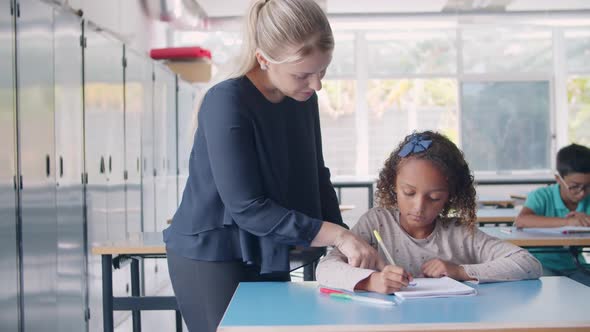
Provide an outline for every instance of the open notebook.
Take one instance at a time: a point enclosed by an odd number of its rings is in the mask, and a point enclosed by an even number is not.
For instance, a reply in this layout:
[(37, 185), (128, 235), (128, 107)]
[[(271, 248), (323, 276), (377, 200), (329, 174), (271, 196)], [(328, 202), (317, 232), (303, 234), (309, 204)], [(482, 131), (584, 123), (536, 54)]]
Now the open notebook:
[(548, 234), (590, 234), (590, 227), (574, 226), (562, 226), (564, 227), (542, 228), (522, 228), (522, 232), (523, 231), (531, 233)]
[(401, 291), (395, 292), (396, 296), (402, 299), (428, 298), (431, 297), (446, 297), (463, 296), (476, 295), (477, 291), (473, 288), (468, 286), (449, 277), (443, 277), (441, 278), (413, 278), (417, 285), (407, 287)]

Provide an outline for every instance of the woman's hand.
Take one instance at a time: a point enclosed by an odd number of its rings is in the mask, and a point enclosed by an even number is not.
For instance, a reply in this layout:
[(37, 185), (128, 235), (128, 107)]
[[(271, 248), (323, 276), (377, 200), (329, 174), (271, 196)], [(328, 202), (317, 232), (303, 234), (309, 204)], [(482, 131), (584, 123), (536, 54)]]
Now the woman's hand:
[(413, 278), (412, 276), (401, 267), (387, 264), (381, 272), (374, 272), (368, 277), (359, 282), (354, 289), (371, 291), (386, 294), (390, 294), (400, 290), (401, 288), (406, 287)]
[(472, 278), (468, 276), (464, 269), (459, 265), (436, 258), (428, 261), (423, 264), (421, 268), (422, 272), (425, 277), (439, 278), (445, 276), (461, 281), (472, 280)]
[(376, 250), (367, 243), (364, 240), (348, 230), (336, 224), (328, 222), (323, 222), (319, 232), (311, 242), (311, 246), (334, 246), (340, 250), (347, 258), (348, 263), (355, 267), (375, 269), (380, 269), (385, 266), (384, 262), (379, 256)]
[(356, 267), (372, 269), (379, 269), (386, 265), (379, 256), (377, 251), (362, 239), (350, 231), (343, 229), (344, 231), (339, 234), (336, 239), (334, 245), (339, 251), (347, 257), (349, 265)]

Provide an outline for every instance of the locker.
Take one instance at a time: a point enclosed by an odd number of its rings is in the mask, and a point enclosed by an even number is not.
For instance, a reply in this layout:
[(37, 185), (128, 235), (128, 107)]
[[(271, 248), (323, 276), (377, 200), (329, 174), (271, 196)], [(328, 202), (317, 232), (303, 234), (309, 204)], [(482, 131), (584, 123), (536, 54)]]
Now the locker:
[(142, 147), (142, 121), (145, 114), (151, 115), (152, 94), (151, 92), (152, 76), (151, 61), (146, 57), (126, 48), (125, 51), (126, 64), (125, 71), (125, 149), (127, 178), (126, 183), (126, 200), (127, 222), (128, 232), (138, 232), (142, 230), (141, 215), (141, 207)]
[(0, 331), (17, 331), (19, 324), (19, 301), (18, 282), (19, 276), (17, 242), (17, 193), (14, 182), (17, 178), (16, 147), (16, 116), (14, 76), (15, 72), (14, 51), (14, 23), (10, 8), (15, 5), (10, 1), (2, 1), (0, 5), (0, 73), (0, 128), (0, 185), (0, 279), (4, 283), (0, 289)]
[(54, 125), (53, 52), (53, 9), (47, 4), (33, 0), (19, 0), (20, 16), (17, 20), (17, 88), (20, 172), (23, 178), (20, 205), (22, 237), (22, 256), (23, 280), (22, 291), (24, 310), (24, 330), (29, 331), (54, 331), (58, 329), (57, 292), (57, 254), (56, 171), (54, 165), (55, 146), (54, 141)]
[(156, 206), (155, 217), (156, 231), (161, 231), (167, 226), (165, 221), (172, 217), (171, 205), (168, 188), (169, 178), (169, 170), (170, 163), (168, 151), (168, 132), (173, 132), (172, 127), (176, 125), (175, 123), (169, 123), (168, 113), (175, 113), (175, 76), (162, 65), (155, 63), (154, 68), (155, 79), (154, 84), (154, 150), (155, 182), (155, 196)]
[(188, 83), (180, 80), (178, 82), (178, 90), (177, 94), (178, 104), (178, 157), (177, 155), (179, 172), (178, 177), (178, 205), (182, 199), (182, 195), (188, 175), (188, 164), (193, 141), (193, 135), (196, 128), (196, 118), (197, 111), (195, 103), (196, 101), (196, 88)]
[(54, 14), (54, 36), (55, 98), (55, 136), (56, 142), (54, 164), (56, 172), (57, 200), (57, 250), (58, 258), (57, 262), (59, 331), (83, 331), (87, 329), (85, 317), (86, 301), (86, 253), (84, 203), (84, 190), (82, 176), (84, 169), (83, 142), (82, 58), (80, 39), (82, 34), (81, 19), (69, 11), (60, 11), (56, 10)]
[(154, 82), (153, 63), (150, 63), (150, 76), (148, 104), (141, 115), (141, 143), (142, 165), (142, 192), (141, 196), (142, 204), (142, 226), (144, 231), (155, 231), (155, 194), (154, 179), (156, 170), (154, 164), (154, 101)]
[[(168, 144), (175, 140), (176, 114), (175, 104), (176, 94), (176, 82), (175, 75), (162, 65), (157, 63), (154, 66), (154, 105), (153, 109), (154, 115), (154, 156), (155, 176), (154, 180), (155, 186), (155, 231), (161, 231), (167, 227), (167, 220), (171, 218), (176, 208), (176, 162), (171, 160), (175, 155), (175, 143)], [(169, 278), (166, 261), (157, 259), (154, 263), (154, 288), (145, 287), (148, 294), (159, 291), (162, 286), (169, 281)]]
[[(123, 47), (121, 43), (102, 32), (91, 23), (86, 22), (84, 29), (85, 42), (84, 57), (84, 93), (86, 170), (88, 177), (86, 200), (87, 208), (88, 242), (90, 246), (103, 241), (123, 238), (127, 232), (125, 204), (124, 159), (124, 116)], [(100, 256), (88, 255), (89, 303), (91, 312), (90, 331), (102, 329), (101, 271)], [(129, 264), (123, 268), (113, 272), (113, 295), (118, 296), (130, 295)], [(126, 312), (115, 312), (115, 322), (120, 321), (130, 314)]]

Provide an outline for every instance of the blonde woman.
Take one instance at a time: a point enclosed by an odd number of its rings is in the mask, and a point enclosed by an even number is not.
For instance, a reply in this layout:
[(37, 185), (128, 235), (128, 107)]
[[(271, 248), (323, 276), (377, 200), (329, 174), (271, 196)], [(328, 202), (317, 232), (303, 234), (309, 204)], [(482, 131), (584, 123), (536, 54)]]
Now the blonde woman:
[(198, 116), (199, 123), (189, 161), (189, 175), (181, 203), (169, 228), (164, 231), (171, 281), (181, 311), (190, 331), (215, 331), (239, 281), (289, 281), (289, 245), (335, 246), (346, 256), (351, 266), (366, 267), (382, 263), (374, 249), (345, 228), (339, 211), (337, 199), (323, 158), (316, 91), (321, 90), (321, 81), (331, 60), (334, 44), (332, 32), (325, 14), (313, 0), (259, 0), (252, 3), (247, 16), (247, 24), (242, 53), (232, 77), (214, 86), (205, 94)]

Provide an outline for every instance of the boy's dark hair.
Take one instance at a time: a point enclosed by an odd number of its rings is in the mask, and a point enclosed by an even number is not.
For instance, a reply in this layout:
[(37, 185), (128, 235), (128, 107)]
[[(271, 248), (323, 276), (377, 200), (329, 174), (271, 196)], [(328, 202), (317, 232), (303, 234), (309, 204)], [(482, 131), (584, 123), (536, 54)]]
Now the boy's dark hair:
[[(449, 190), (449, 198), (440, 215), (443, 220), (447, 220), (451, 217), (458, 217), (458, 222), (474, 228), (476, 221), (476, 192), (474, 186), (474, 179), (462, 152), (458, 149), (456, 145), (443, 135), (432, 131), (422, 131), (408, 135), (390, 155), (386, 161), (377, 181), (376, 200), (379, 205), (386, 208), (393, 208), (397, 206), (397, 198), (394, 190), (399, 167), (403, 161), (410, 158), (428, 160), (438, 166), (448, 180)], [(422, 139), (431, 140), (432, 144), (425, 151), (412, 153), (402, 158), (399, 154), (403, 147), (416, 137), (417, 134)]]
[(557, 163), (556, 167), (559, 174), (563, 177), (571, 173), (590, 173), (590, 149), (584, 146), (576, 144), (571, 144), (567, 146), (560, 149), (557, 154)]

